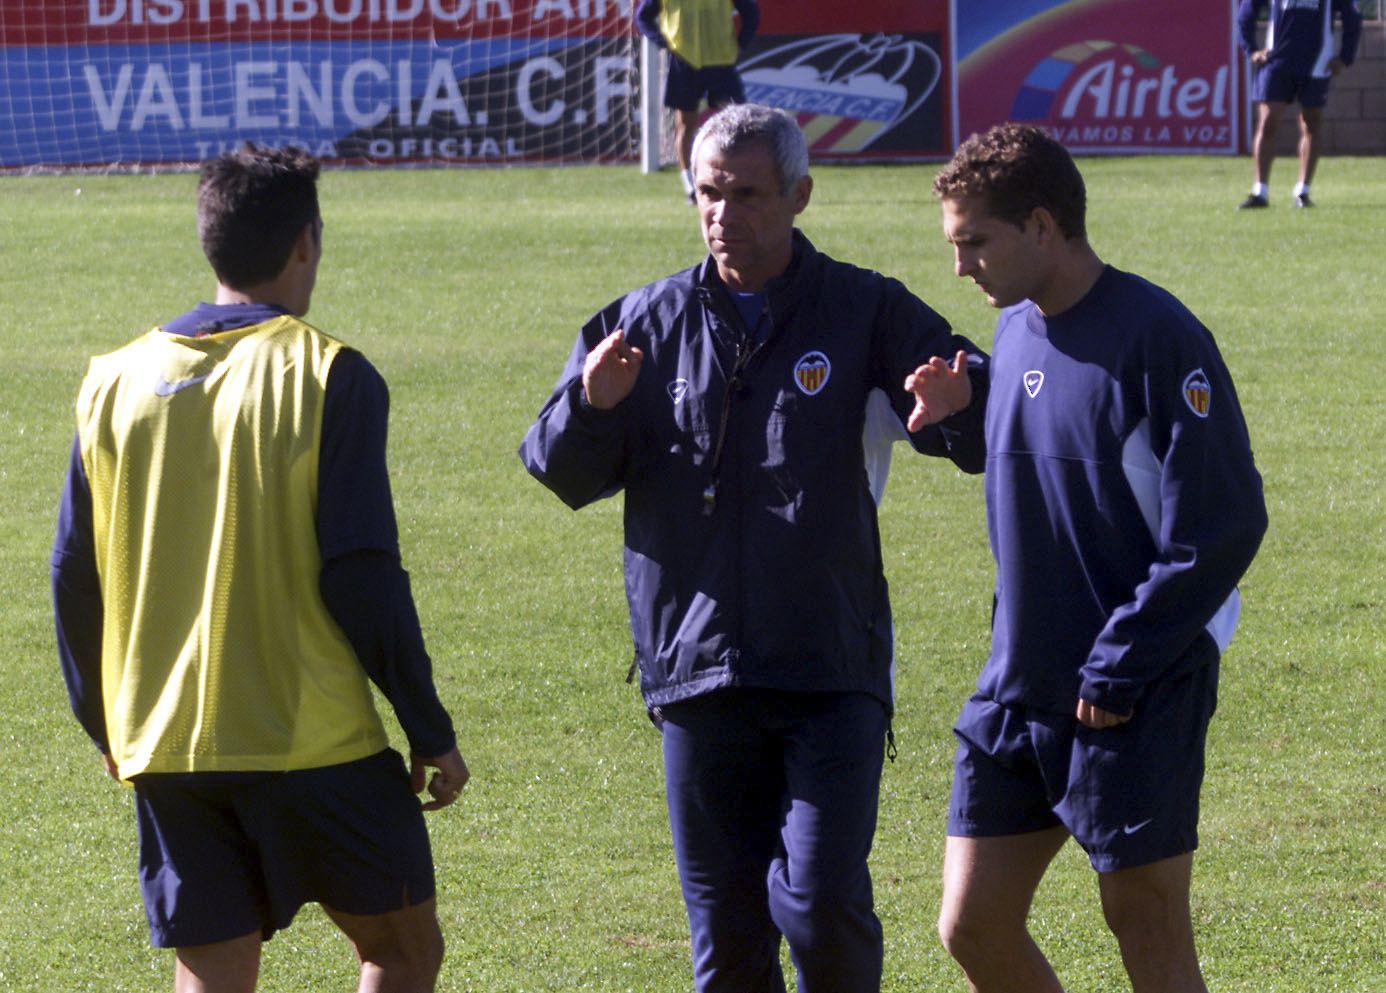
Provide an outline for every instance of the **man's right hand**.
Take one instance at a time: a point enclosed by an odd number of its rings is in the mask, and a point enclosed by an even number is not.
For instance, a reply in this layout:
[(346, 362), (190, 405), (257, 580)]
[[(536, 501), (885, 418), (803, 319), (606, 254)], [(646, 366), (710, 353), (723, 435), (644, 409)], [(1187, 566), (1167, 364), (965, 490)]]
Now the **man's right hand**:
[(1250, 63), (1255, 66), (1260, 66), (1266, 63), (1269, 57), (1269, 49), (1254, 50), (1250, 55)]
[(1123, 715), (1108, 711), (1080, 698), (1076, 710), (1076, 717), (1082, 724), (1091, 729), (1100, 730), (1117, 726), (1131, 720), (1132, 714)]
[(644, 352), (626, 341), (623, 329), (618, 328), (599, 343), (588, 355), (585, 361), (582, 376), (583, 390), (589, 405), (600, 410), (612, 409), (625, 399), (633, 390), (644, 356)]

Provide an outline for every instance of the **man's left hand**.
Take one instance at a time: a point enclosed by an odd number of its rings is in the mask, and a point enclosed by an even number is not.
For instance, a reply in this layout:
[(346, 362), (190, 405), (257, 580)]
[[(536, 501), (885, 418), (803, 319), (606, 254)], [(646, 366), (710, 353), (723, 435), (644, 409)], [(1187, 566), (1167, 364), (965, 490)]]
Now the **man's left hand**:
[[(411, 785), (415, 793), (421, 792), (426, 786), (432, 799), (422, 804), (422, 809), (426, 811), (438, 810), (453, 803), (470, 778), (470, 773), (459, 750), (455, 748), (447, 754), (431, 758), (411, 755)], [(425, 783), (428, 767), (437, 768), (437, 772)]]
[(906, 424), (909, 432), (916, 432), (924, 427), (938, 422), (966, 408), (971, 403), (972, 389), (967, 370), (967, 353), (959, 349), (951, 365), (943, 358), (935, 356), (906, 377), (904, 388), (915, 395), (915, 407)]

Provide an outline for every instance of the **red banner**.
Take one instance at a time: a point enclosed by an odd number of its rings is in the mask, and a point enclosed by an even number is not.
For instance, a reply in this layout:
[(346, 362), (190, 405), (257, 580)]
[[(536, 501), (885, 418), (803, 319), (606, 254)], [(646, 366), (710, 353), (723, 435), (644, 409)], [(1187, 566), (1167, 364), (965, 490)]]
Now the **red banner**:
[(5, 0), (0, 6), (0, 45), (111, 44), (202, 41), (241, 42), (296, 40), (318, 41), (436, 39), (441, 41), (540, 36), (547, 38), (621, 36), (630, 32), (630, 0), (46, 0)]
[(778, 2), (774, 0), (761, 0), (761, 33), (780, 35), (795, 34), (799, 35), (847, 32), (867, 33), (888, 32), (919, 33), (946, 29), (950, 13), (947, 0), (915, 0), (909, 3), (898, 0), (855, 0), (850, 4), (834, 4), (803, 2)]

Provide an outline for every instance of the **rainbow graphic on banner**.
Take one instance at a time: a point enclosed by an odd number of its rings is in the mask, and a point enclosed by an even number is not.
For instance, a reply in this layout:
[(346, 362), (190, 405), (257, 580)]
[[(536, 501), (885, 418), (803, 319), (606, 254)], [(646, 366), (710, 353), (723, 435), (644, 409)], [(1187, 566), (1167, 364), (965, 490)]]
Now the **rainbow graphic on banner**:
[(1017, 92), (1012, 107), (1011, 118), (1020, 121), (1049, 120), (1055, 98), (1075, 68), (1093, 56), (1113, 48), (1123, 49), (1142, 67), (1153, 70), (1160, 68), (1161, 62), (1148, 52), (1134, 45), (1095, 40), (1071, 44), (1059, 49), (1040, 61), (1030, 72)]
[(1072, 150), (1087, 153), (1144, 153), (1235, 152), (1237, 147), (1240, 71), (1236, 51), (1234, 6), (1202, 0), (1162, 0), (1156, 13), (1152, 4), (1136, 0), (1010, 0), (1002, 4), (952, 0), (956, 26), (956, 140), (1008, 120), (1020, 120), (1043, 127)]

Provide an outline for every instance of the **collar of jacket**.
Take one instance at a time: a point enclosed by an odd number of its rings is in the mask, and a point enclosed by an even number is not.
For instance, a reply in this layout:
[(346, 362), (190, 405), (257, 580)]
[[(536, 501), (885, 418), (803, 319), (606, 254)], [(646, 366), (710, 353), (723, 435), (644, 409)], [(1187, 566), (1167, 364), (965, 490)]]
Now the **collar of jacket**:
[[(795, 228), (792, 234), (792, 254), (790, 262), (784, 272), (768, 281), (765, 287), (772, 323), (777, 324), (786, 318), (799, 298), (808, 276), (815, 268), (814, 263), (818, 256), (817, 250), (800, 230)], [(698, 274), (698, 287), (707, 301), (709, 292), (720, 291), (730, 302), (730, 292), (721, 278), (714, 259), (709, 255), (704, 261)], [(735, 326), (740, 327), (739, 321)]]

